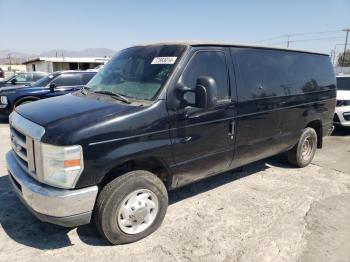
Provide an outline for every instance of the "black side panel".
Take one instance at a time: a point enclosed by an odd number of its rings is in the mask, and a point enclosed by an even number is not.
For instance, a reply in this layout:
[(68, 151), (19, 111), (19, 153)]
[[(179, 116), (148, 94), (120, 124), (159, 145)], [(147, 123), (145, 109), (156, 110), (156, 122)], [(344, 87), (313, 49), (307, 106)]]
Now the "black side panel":
[(334, 110), (336, 90), (334, 73), (328, 56), (273, 50), (246, 48), (231, 48), (234, 66), (237, 72), (238, 85), (237, 132), (236, 155), (231, 167), (235, 167), (279, 153), (288, 149), (296, 143), (302, 130), (313, 120), (319, 120), (324, 125), (329, 124), (332, 120)]

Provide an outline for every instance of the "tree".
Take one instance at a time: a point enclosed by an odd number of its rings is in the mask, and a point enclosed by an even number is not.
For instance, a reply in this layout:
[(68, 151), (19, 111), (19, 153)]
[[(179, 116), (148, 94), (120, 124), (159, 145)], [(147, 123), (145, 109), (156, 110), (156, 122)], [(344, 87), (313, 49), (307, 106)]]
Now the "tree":
[(350, 50), (347, 50), (345, 53), (345, 58), (343, 62), (344, 53), (343, 52), (340, 56), (339, 54), (338, 61), (338, 66), (350, 67)]

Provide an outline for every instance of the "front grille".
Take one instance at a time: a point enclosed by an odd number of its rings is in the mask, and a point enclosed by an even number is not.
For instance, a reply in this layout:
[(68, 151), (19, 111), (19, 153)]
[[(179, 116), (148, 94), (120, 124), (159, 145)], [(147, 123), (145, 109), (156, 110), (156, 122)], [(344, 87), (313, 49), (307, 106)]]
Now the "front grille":
[(343, 113), (343, 118), (344, 116), (345, 121), (350, 121), (350, 112), (346, 113)]
[(30, 137), (25, 135), (13, 126), (10, 126), (11, 144), (13, 150), (16, 154), (17, 161), (25, 171), (29, 174), (34, 177), (36, 176), (36, 171), (34, 157), (34, 152), (33, 139)]

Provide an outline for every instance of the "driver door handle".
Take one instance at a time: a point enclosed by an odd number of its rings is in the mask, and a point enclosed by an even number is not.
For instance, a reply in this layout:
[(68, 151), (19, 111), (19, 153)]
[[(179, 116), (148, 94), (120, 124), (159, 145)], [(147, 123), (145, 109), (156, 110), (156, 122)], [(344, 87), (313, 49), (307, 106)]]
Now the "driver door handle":
[(232, 141), (233, 138), (234, 140), (235, 130), (235, 122), (233, 119), (229, 124), (229, 130), (228, 135)]

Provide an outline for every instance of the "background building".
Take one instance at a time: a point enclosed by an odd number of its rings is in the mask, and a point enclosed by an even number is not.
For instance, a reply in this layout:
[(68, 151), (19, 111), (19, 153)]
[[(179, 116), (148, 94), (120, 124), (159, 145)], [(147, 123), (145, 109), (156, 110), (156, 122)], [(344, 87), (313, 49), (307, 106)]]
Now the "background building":
[(55, 71), (68, 70), (83, 70), (92, 69), (98, 66), (106, 63), (110, 58), (98, 57), (37, 57), (24, 62), (23, 63), (26, 67), (26, 71), (35, 71), (48, 72), (50, 73)]

